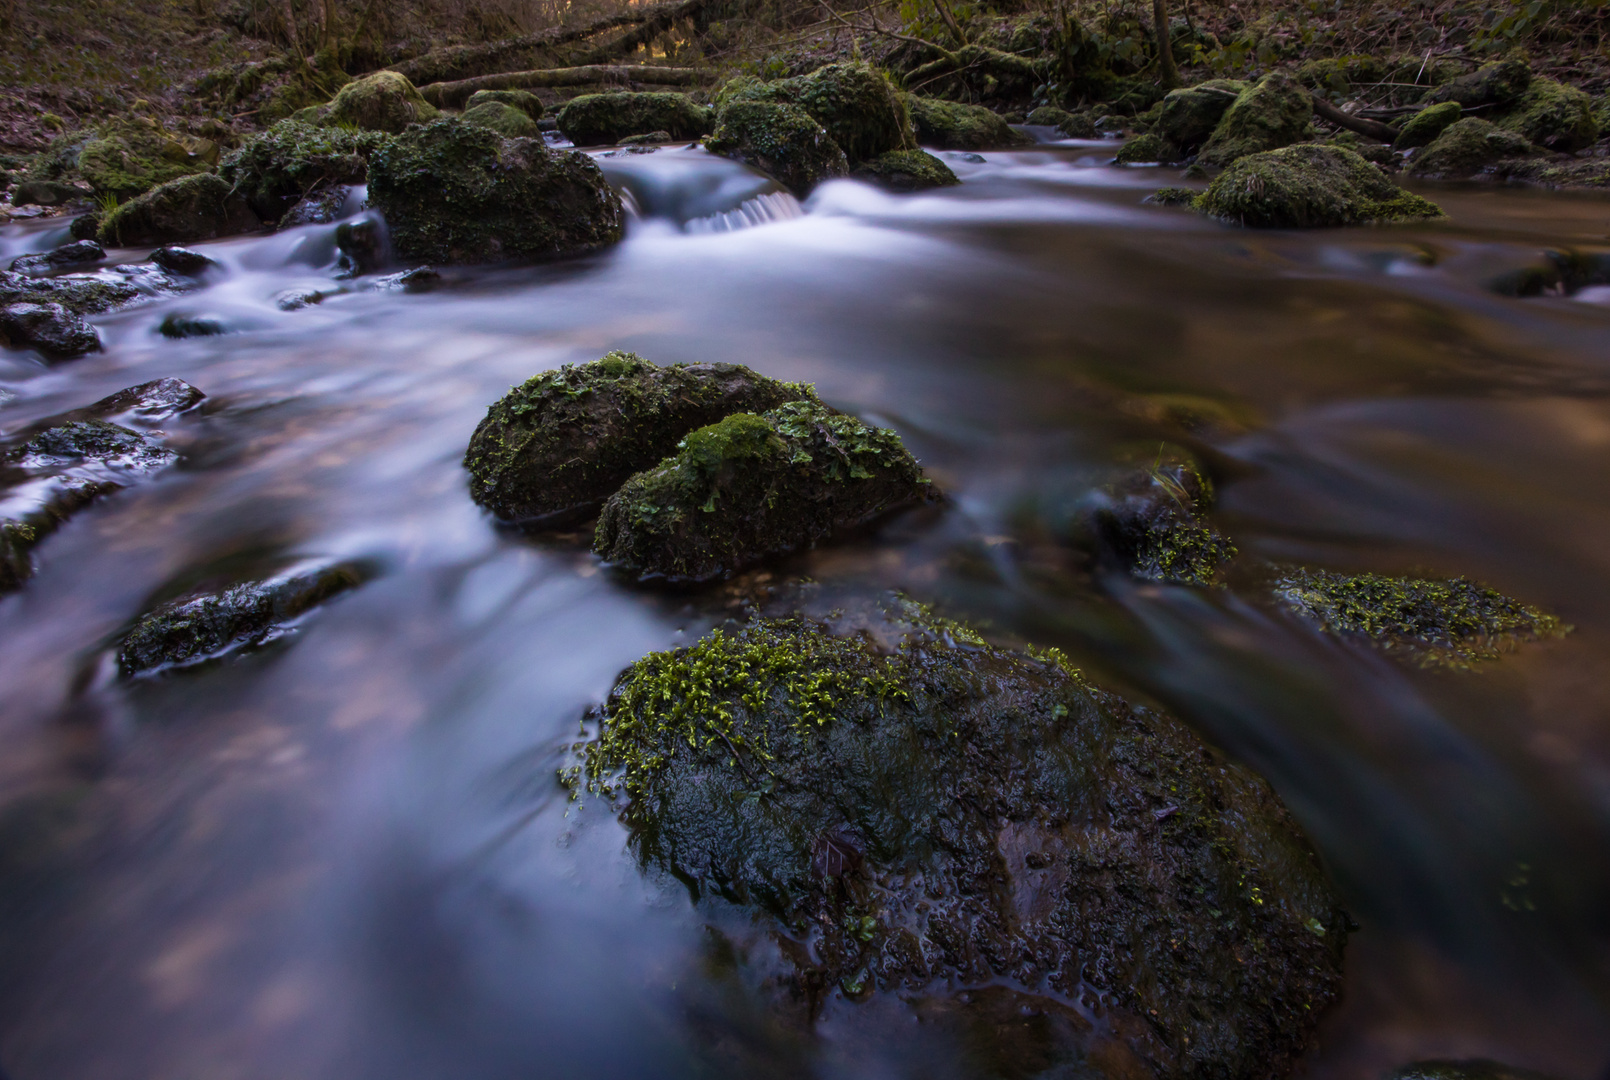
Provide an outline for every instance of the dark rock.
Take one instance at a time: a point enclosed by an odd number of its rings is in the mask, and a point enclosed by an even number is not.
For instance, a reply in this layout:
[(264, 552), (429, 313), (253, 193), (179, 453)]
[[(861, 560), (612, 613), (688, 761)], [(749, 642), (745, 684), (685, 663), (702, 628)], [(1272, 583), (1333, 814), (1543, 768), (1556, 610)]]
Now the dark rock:
[(975, 150), (1012, 147), (1032, 144), (1031, 138), (1011, 128), (1004, 119), (987, 108), (906, 94), (904, 100), (909, 109), (918, 142), (925, 146), (955, 150)]
[(165, 183), (209, 170), (219, 157), (217, 144), (208, 139), (196, 138), (166, 130), (152, 117), (141, 115), (125, 115), (99, 124), (79, 146), (74, 171), (88, 183), (99, 197), (127, 201)]
[(300, 310), (320, 303), (336, 292), (309, 288), (299, 288), (283, 291), (275, 296), (275, 304), (279, 310), (287, 312)]
[(1303, 141), (1311, 132), (1312, 102), (1309, 93), (1284, 72), (1274, 72), (1240, 93), (1227, 109), (1199, 154), (1199, 160), (1203, 165), (1226, 166), (1246, 155), (1273, 150)]
[(1486, 170), (1505, 160), (1531, 155), (1536, 151), (1523, 136), (1497, 127), (1487, 121), (1474, 117), (1466, 117), (1451, 124), (1428, 145), (1415, 153), (1408, 163), (1407, 171), (1416, 176), (1438, 179), (1465, 178)]
[(258, 646), (284, 634), (291, 622), (337, 595), (359, 586), (363, 579), (355, 567), (341, 564), (289, 572), (266, 580), (244, 582), (217, 592), (188, 596), (163, 605), (139, 618), (118, 649), (119, 668), (126, 677), (165, 667), (189, 665), (236, 650)]
[(108, 419), (114, 417), (125, 418), (145, 423), (154, 423), (190, 410), (198, 405), (207, 396), (197, 388), (177, 378), (163, 378), (125, 389), (98, 401), (69, 416), (77, 417), (80, 413), (86, 418)]
[(352, 187), (345, 185), (333, 185), (308, 194), (287, 211), (279, 220), (277, 228), (281, 230), (308, 225), (323, 225), (332, 223), (341, 219), (345, 207), (352, 193)]
[(1180, 161), (1184, 156), (1183, 152), (1165, 139), (1153, 133), (1145, 133), (1129, 140), (1120, 148), (1115, 158), (1116, 163), (1121, 165), (1134, 164), (1154, 164)]
[(175, 246), (165, 246), (152, 252), (149, 258), (156, 265), (172, 273), (190, 277), (199, 277), (211, 270), (217, 269), (219, 264), (209, 257), (199, 252), (187, 248)]
[(29, 274), (48, 274), (68, 267), (103, 261), (106, 253), (94, 240), (79, 240), (45, 252), (21, 256), (13, 261), (10, 268), (13, 272)]
[(1428, 105), (1454, 101), (1467, 110), (1490, 106), (1506, 106), (1519, 99), (1532, 82), (1532, 72), (1524, 60), (1510, 58), (1486, 64), (1476, 71), (1444, 83), (1432, 89), (1422, 100)]
[(541, 99), (531, 92), (517, 89), (477, 91), (470, 96), (465, 105), (466, 112), (488, 102), (493, 102), (519, 109), (535, 122), (544, 118), (545, 107)]
[(158, 327), (158, 331), (162, 336), (173, 339), (179, 339), (223, 335), (230, 331), (219, 319), (203, 316), (195, 316), (178, 313), (171, 313), (164, 318)]
[(674, 456), (631, 478), (605, 503), (596, 529), (594, 551), (604, 559), (639, 577), (653, 576), (675, 581), (704, 581), (718, 578), (773, 555), (805, 549), (839, 532), (865, 525), (891, 512), (936, 498), (931, 486), (895, 432), (872, 427), (813, 402), (793, 402), (763, 414), (739, 413), (687, 434)]
[(1449, 126), (1460, 119), (1463, 108), (1456, 102), (1449, 101), (1430, 106), (1417, 113), (1404, 123), (1393, 145), (1398, 151), (1426, 146), (1433, 141)]
[(1474, 1060), (1435, 1060), (1412, 1063), (1393, 1072), (1387, 1080), (1557, 1080), (1552, 1076), (1531, 1070), (1518, 1068), (1486, 1059)]
[(351, 222), (345, 222), (337, 227), (335, 237), (337, 248), (340, 253), (339, 268), (344, 276), (355, 276), (372, 272), (384, 265), (386, 260), (385, 235), (379, 223), (371, 217)]
[(208, 173), (189, 176), (163, 184), (120, 206), (107, 215), (100, 228), (101, 243), (118, 245), (182, 243), (231, 236), (257, 229), (261, 224), (244, 199), (220, 176)]
[(1304, 144), (1238, 158), (1193, 203), (1196, 209), (1230, 223), (1263, 228), (1311, 228), (1420, 220), (1444, 216), (1441, 210), (1432, 203), (1397, 186), (1383, 171), (1350, 151), (1334, 146)]
[(802, 109), (795, 106), (762, 101), (736, 100), (720, 107), (715, 132), (703, 142), (710, 152), (741, 161), (765, 172), (802, 199), (821, 181), (848, 175), (849, 168), (845, 154), (823, 126)]
[(1199, 586), (1216, 585), (1223, 567), (1236, 556), (1236, 547), (1203, 519), (1213, 505), (1213, 484), (1190, 454), (1177, 449), (1160, 451), (1151, 467), (1135, 469), (1099, 491), (1077, 521), (1074, 542), (1092, 553), (1098, 563), (1145, 580)]
[(78, 315), (100, 314), (137, 299), (142, 295), (134, 286), (122, 281), (105, 280), (94, 277), (64, 276), (49, 278), (33, 278), (8, 271), (0, 271), (0, 306), (18, 303), (61, 304), (68, 312)]
[(1190, 205), (1199, 193), (1190, 189), (1177, 187), (1166, 187), (1157, 190), (1143, 201), (1164, 206), (1181, 206)]
[(516, 258), (553, 259), (584, 254), (619, 242), (623, 227), (623, 205), (595, 162), (580, 152), (552, 152), (538, 139), (504, 139), (491, 131), (447, 117), (409, 130), (375, 152), (370, 163), (368, 199), (385, 216), (398, 257), (440, 263), (477, 262)]
[(485, 127), (506, 138), (525, 137), (535, 138), (540, 136), (540, 130), (534, 120), (522, 110), (500, 102), (485, 101), (477, 105), (465, 109), (460, 117), (464, 122)]
[(1247, 84), (1238, 80), (1213, 79), (1194, 86), (1171, 91), (1163, 98), (1153, 133), (1186, 153), (1195, 152), (1207, 142), (1230, 107), (1249, 88)]
[(777, 382), (739, 365), (711, 364), (657, 366), (630, 353), (613, 352), (597, 361), (546, 372), (511, 390), (490, 408), (470, 441), (463, 463), (471, 474), (471, 497), (502, 519), (517, 522), (557, 519), (595, 509), (630, 476), (675, 453), (682, 437), (734, 413), (764, 411), (790, 401), (815, 401), (814, 392), (807, 386)]
[(36, 204), (43, 206), (60, 206), (76, 201), (89, 199), (92, 193), (72, 185), (45, 180), (31, 180), (18, 183), (12, 191), (12, 201), (14, 205)]
[(1076, 113), (1050, 106), (1042, 106), (1030, 112), (1026, 120), (1030, 125), (1055, 127), (1066, 138), (1090, 139), (1098, 138), (1099, 134), (1093, 121), (1087, 113)]
[(146, 434), (98, 419), (69, 420), (40, 432), (7, 454), (7, 460), (31, 469), (68, 465), (87, 461), (109, 466), (117, 466), (132, 472), (143, 473), (163, 468), (177, 460), (178, 455)]
[(797, 106), (823, 127), (851, 163), (869, 160), (894, 150), (915, 148), (916, 144), (906, 100), (877, 69), (864, 62), (832, 63), (803, 76), (770, 82), (747, 78), (735, 79), (724, 87), (720, 100), (724, 106), (743, 101), (767, 102)]
[(13, 348), (34, 348), (50, 359), (64, 359), (79, 356), (101, 348), (94, 330), (83, 317), (54, 302), (33, 303), (23, 302), (0, 308), (0, 339)]
[(675, 138), (693, 139), (708, 133), (712, 126), (711, 109), (694, 103), (687, 95), (667, 92), (620, 92), (581, 95), (567, 103), (556, 112), (557, 128), (576, 146), (593, 146), (617, 143), (626, 136), (658, 131), (668, 131)]
[[(832, 994), (922, 999), (917, 1014), (935, 1019), (971, 1007), (974, 987), (991, 986), (1007, 1008), (982, 1015), (1060, 1018), (1034, 1067), (1001, 1075), (1270, 1079), (1288, 1075), (1324, 1011), (1340, 994), (1342, 948), (1350, 925), (1309, 844), (1267, 783), (1228, 762), (1175, 718), (1096, 688), (1057, 651), (1022, 653), (993, 647), (965, 626), (937, 619), (917, 605), (892, 601), (882, 611), (843, 617), (835, 628), (803, 618), (756, 620), (737, 633), (715, 632), (690, 647), (646, 657), (621, 675), (601, 712), (599, 730), (568, 774), (577, 785), (615, 795), (637, 857), (691, 890), (740, 905), (775, 926), (791, 974), (781, 976), (783, 1005), (811, 1018)], [(1038, 995), (1101, 1002), (1101, 1026)]]
[(942, 160), (922, 150), (900, 150), (887, 153), (859, 165), (852, 173), (854, 177), (893, 191), (908, 192), (956, 185), (962, 183)]
[(367, 287), (373, 291), (398, 291), (410, 293), (421, 293), (431, 291), (442, 283), (442, 274), (429, 266), (413, 268), (375, 279)]
[(99, 234), (101, 216), (99, 212), (87, 212), (74, 217), (69, 226), (69, 235), (75, 240), (94, 240)]
[(223, 158), (219, 174), (239, 191), (254, 211), (263, 221), (276, 222), (308, 193), (340, 185), (362, 184), (367, 176), (367, 162), (377, 149), (391, 140), (383, 133), (313, 125), (286, 119), (247, 139), (241, 147)]

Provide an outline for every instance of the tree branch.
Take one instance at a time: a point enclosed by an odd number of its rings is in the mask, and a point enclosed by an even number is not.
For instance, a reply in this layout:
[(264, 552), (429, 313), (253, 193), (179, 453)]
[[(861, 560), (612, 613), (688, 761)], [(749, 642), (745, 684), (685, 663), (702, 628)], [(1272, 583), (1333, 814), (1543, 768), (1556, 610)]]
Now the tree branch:
[(420, 88), (420, 92), (428, 102), (440, 108), (460, 108), (475, 91), (483, 90), (542, 87), (576, 86), (610, 82), (661, 85), (692, 85), (714, 79), (715, 72), (703, 69), (622, 65), (587, 65), (496, 74), (450, 82), (432, 83)]
[(1370, 138), (1390, 144), (1396, 140), (1400, 130), (1392, 126), (1378, 121), (1361, 118), (1345, 112), (1318, 95), (1312, 95), (1314, 111), (1324, 119), (1332, 123)]

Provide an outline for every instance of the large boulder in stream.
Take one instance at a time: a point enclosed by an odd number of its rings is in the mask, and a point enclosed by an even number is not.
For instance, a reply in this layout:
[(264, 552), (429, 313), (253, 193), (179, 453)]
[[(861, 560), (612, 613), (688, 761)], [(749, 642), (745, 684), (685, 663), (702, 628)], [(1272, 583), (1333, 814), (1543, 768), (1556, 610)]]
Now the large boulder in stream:
[(922, 150), (899, 150), (888, 152), (858, 166), (851, 176), (895, 192), (909, 192), (958, 185), (961, 181), (944, 161)]
[(1198, 162), (1206, 166), (1227, 166), (1242, 156), (1273, 150), (1303, 141), (1311, 134), (1312, 102), (1309, 92), (1284, 72), (1274, 72), (1242, 91), (1227, 108), (1198, 156)]
[(377, 149), (390, 141), (386, 134), (335, 127), (321, 127), (288, 118), (250, 137), (238, 148), (224, 157), (219, 174), (239, 192), (258, 216), (266, 222), (278, 222), (287, 211), (307, 197), (334, 187), (363, 183), (367, 176), (367, 161)]
[(898, 996), (922, 1019), (946, 1021), (989, 1043), (1026, 1039), (1034, 1066), (1012, 1076), (1262, 1080), (1286, 1076), (1341, 985), (1341, 958), (1349, 922), (1307, 841), (1267, 783), (1224, 759), (1177, 719), (1096, 688), (1058, 652), (1018, 652), (992, 646), (969, 629), (897, 599), (828, 624), (804, 618), (760, 619), (735, 632), (717, 630), (691, 646), (646, 657), (621, 674), (568, 775), (573, 783), (615, 796), (637, 857), (700, 896), (724, 897), (770, 924), (786, 964), (779, 1003), (808, 1022), (831, 994), (857, 1001)]
[(739, 413), (686, 435), (675, 455), (628, 480), (605, 504), (596, 529), (594, 551), (604, 559), (637, 576), (677, 581), (713, 580), (770, 556), (805, 549), (837, 532), (863, 526), (891, 512), (935, 498), (930, 482), (894, 432), (873, 427), (814, 402), (791, 402), (763, 414)]
[(437, 263), (469, 263), (513, 259), (556, 259), (584, 254), (617, 243), (622, 236), (624, 215), (621, 201), (592, 159), (576, 151), (550, 151), (539, 138), (504, 139), (495, 132), (454, 118), (413, 126), (374, 151), (369, 162), (368, 201), (386, 217), (394, 250), (400, 258)]
[(1501, 162), (1535, 154), (1535, 149), (1522, 135), (1504, 130), (1485, 120), (1475, 117), (1464, 117), (1453, 122), (1411, 158), (1407, 171), (1416, 176), (1432, 179), (1454, 179), (1470, 177), (1487, 170)]
[(122, 246), (192, 242), (230, 236), (257, 229), (261, 224), (244, 197), (233, 189), (230, 183), (216, 174), (207, 173), (190, 176), (167, 182), (118, 207), (105, 217), (98, 230), (101, 244)]
[(918, 142), (925, 146), (954, 150), (978, 150), (1031, 145), (1034, 139), (1013, 129), (1001, 116), (984, 107), (907, 94), (903, 98), (909, 110)]
[(1209, 139), (1230, 107), (1249, 86), (1238, 80), (1213, 79), (1194, 86), (1171, 90), (1161, 102), (1158, 117), (1151, 132), (1188, 154), (1199, 150)]
[(1258, 228), (1307, 228), (1392, 223), (1444, 217), (1438, 206), (1399, 187), (1377, 167), (1346, 148), (1316, 144), (1303, 144), (1241, 157), (1225, 170), (1193, 204), (1196, 209), (1226, 222)]
[(595, 362), (561, 367), (528, 380), (493, 404), (471, 438), (463, 463), (471, 475), (471, 496), (499, 517), (512, 522), (556, 521), (593, 511), (631, 476), (674, 454), (684, 436), (735, 413), (762, 412), (791, 401), (816, 402), (814, 391), (806, 385), (778, 382), (737, 364), (656, 365), (630, 353), (612, 352)]
[(577, 146), (615, 144), (625, 137), (662, 131), (677, 139), (695, 139), (713, 130), (712, 109), (694, 102), (685, 94), (670, 92), (633, 92), (619, 91), (584, 95), (571, 100), (557, 111), (555, 118), (559, 131)]
[(822, 126), (852, 164), (866, 161), (893, 150), (916, 148), (916, 143), (906, 99), (881, 72), (866, 62), (846, 62), (827, 65), (805, 75), (766, 83), (746, 76), (732, 81), (723, 88), (719, 101), (724, 105), (741, 101), (769, 102), (797, 106)]
[(733, 100), (720, 108), (714, 133), (704, 140), (704, 146), (713, 153), (740, 161), (763, 171), (803, 199), (820, 181), (846, 176), (850, 169), (844, 152), (823, 126), (804, 110), (791, 105), (751, 100)]

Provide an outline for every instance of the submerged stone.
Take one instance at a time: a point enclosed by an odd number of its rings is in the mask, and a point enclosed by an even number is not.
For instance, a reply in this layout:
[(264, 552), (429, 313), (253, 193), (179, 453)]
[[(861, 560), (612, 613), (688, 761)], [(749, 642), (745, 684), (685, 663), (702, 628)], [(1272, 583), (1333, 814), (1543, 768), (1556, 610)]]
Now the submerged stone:
[(1170, 91), (1161, 102), (1158, 116), (1152, 132), (1187, 154), (1196, 151), (1208, 141), (1228, 109), (1249, 86), (1238, 80), (1214, 79), (1197, 85)]
[(917, 140), (921, 145), (952, 150), (973, 150), (994, 149), (1032, 144), (1033, 140), (1012, 128), (1002, 117), (987, 108), (907, 94), (903, 97), (909, 109)]
[(1106, 487), (1078, 523), (1075, 542), (1090, 549), (1097, 562), (1121, 570), (1143, 580), (1201, 586), (1216, 584), (1222, 568), (1238, 554), (1234, 545), (1203, 519), (1213, 505), (1214, 485), (1189, 453), (1160, 451), (1152, 466), (1132, 471)]
[(231, 184), (216, 174), (206, 173), (167, 182), (116, 208), (102, 222), (98, 236), (102, 243), (120, 245), (180, 243), (231, 236), (256, 229), (261, 225), (245, 199), (232, 188)]
[(1095, 688), (1056, 651), (1024, 653), (993, 647), (965, 626), (937, 619), (917, 605), (897, 601), (835, 627), (803, 618), (758, 619), (736, 633), (716, 631), (689, 647), (647, 656), (621, 675), (602, 710), (596, 738), (580, 746), (572, 782), (626, 798), (618, 803), (636, 856), (702, 896), (720, 896), (771, 922), (792, 972), (782, 984), (800, 1012), (813, 1016), (829, 995), (917, 997), (936, 1016), (965, 1007), (981, 985), (1007, 996), (1018, 1019), (1045, 1011), (1045, 996), (1102, 1001), (1100, 1028), (1068, 1009), (1031, 1075), (1262, 1079), (1286, 1075), (1340, 987), (1342, 947), (1350, 924), (1307, 842), (1267, 783), (1222, 758), (1178, 719)]
[(294, 120), (284, 120), (251, 137), (222, 160), (219, 174), (235, 188), (263, 221), (275, 222), (300, 201), (328, 187), (363, 183), (367, 176), (367, 162), (376, 150), (390, 141), (385, 133), (323, 127)]
[(340, 564), (290, 572), (265, 580), (242, 582), (221, 591), (189, 596), (167, 603), (140, 617), (120, 645), (117, 656), (120, 671), (128, 677), (162, 667), (188, 665), (240, 649), (261, 645), (285, 633), (287, 625), (332, 597), (362, 585), (362, 577), (355, 567)]
[(697, 138), (712, 131), (712, 109), (696, 104), (685, 94), (669, 92), (620, 92), (580, 95), (560, 108), (555, 116), (559, 131), (577, 146), (593, 146), (618, 143), (623, 137), (657, 131), (669, 132), (674, 138)]
[(479, 104), (466, 108), (460, 117), (464, 122), (488, 128), (505, 137), (540, 137), (540, 131), (535, 120), (521, 110), (507, 104), (495, 101), (484, 101)]
[(720, 107), (714, 133), (703, 141), (708, 151), (743, 162), (765, 172), (802, 199), (822, 180), (846, 176), (850, 168), (844, 152), (823, 127), (805, 111), (795, 106), (764, 101), (736, 100)]
[(67, 359), (97, 350), (101, 347), (96, 332), (81, 315), (71, 312), (63, 304), (52, 302), (35, 303), (23, 302), (0, 307), (0, 340), (10, 347), (35, 349), (49, 359)]
[(1460, 119), (1463, 109), (1457, 102), (1449, 101), (1427, 107), (1416, 114), (1403, 124), (1398, 137), (1393, 144), (1395, 149), (1402, 150), (1423, 147), (1435, 140), (1445, 129)]
[(1384, 652), (1424, 666), (1468, 667), (1478, 661), (1494, 659), (1526, 642), (1562, 636), (1571, 629), (1557, 618), (1465, 578), (1435, 580), (1367, 574), (1351, 575), (1323, 570), (1284, 567), (1272, 585), (1276, 601), (1327, 633), (1366, 641)]
[(1225, 111), (1199, 155), (1200, 164), (1211, 166), (1227, 166), (1243, 156), (1278, 149), (1307, 139), (1311, 131), (1312, 103), (1308, 92), (1284, 72), (1274, 72), (1240, 93)]
[(1231, 223), (1259, 228), (1307, 228), (1390, 223), (1442, 217), (1443, 213), (1436, 205), (1395, 185), (1379, 168), (1344, 148), (1314, 144), (1304, 144), (1240, 158), (1220, 175), (1193, 204), (1197, 210)]
[(1523, 136), (1499, 128), (1487, 121), (1476, 117), (1465, 117), (1449, 125), (1429, 145), (1415, 153), (1409, 163), (1407, 171), (1416, 176), (1437, 179), (1452, 179), (1472, 176), (1504, 160), (1533, 154), (1535, 150)]
[(43, 252), (21, 256), (11, 262), (10, 271), (27, 274), (48, 274), (72, 266), (98, 262), (105, 259), (105, 250), (92, 240), (80, 240)]
[(863, 163), (852, 173), (854, 177), (893, 191), (908, 192), (961, 184), (960, 180), (944, 161), (922, 150), (900, 150), (887, 153)]
[(594, 362), (565, 366), (530, 379), (493, 404), (471, 438), (463, 463), (471, 474), (471, 493), (475, 501), (508, 522), (540, 521), (594, 510), (630, 476), (674, 454), (682, 437), (734, 413), (765, 411), (791, 401), (816, 401), (809, 386), (778, 382), (737, 364), (656, 365), (631, 353), (613, 352)]
[(633, 574), (677, 581), (703, 581), (717, 578), (771, 556), (808, 548), (838, 532), (862, 526), (890, 512), (935, 498), (930, 484), (895, 432), (871, 427), (815, 402), (792, 402), (763, 414), (739, 413), (687, 434), (675, 455), (629, 479), (604, 505), (595, 534), (594, 552)]
[(163, 378), (125, 389), (100, 400), (78, 411), (87, 417), (104, 419), (117, 416), (152, 424), (196, 407), (206, 396), (202, 391), (181, 379)]
[(538, 96), (528, 91), (515, 89), (504, 89), (500, 90), (480, 90), (472, 94), (465, 103), (466, 112), (488, 102), (494, 102), (515, 108), (526, 114), (533, 122), (540, 121), (545, 114), (545, 106)]
[(594, 161), (577, 151), (550, 151), (540, 139), (504, 139), (495, 132), (448, 117), (407, 130), (376, 151), (370, 161), (368, 201), (385, 216), (394, 249), (399, 258), (444, 263), (470, 263), (509, 259), (556, 259), (585, 254), (619, 242), (623, 232), (622, 202)]

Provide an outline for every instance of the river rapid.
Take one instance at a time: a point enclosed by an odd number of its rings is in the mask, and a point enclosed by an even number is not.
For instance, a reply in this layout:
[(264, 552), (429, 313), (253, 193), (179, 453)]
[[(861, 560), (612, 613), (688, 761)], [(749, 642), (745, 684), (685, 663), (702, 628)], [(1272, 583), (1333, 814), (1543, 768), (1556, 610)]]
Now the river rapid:
[[(645, 653), (691, 641), (774, 583), (804, 575), (834, 597), (902, 591), (1004, 639), (1060, 646), (1102, 683), (1165, 705), (1273, 783), (1315, 843), (1360, 928), (1348, 944), (1345, 998), (1323, 1021), (1303, 1071), (1317, 1080), (1361, 1080), (1418, 1057), (1488, 1057), (1588, 1080), (1610, 1065), (1610, 455), (1610, 288), (1518, 299), (1493, 286), (1551, 249), (1610, 250), (1610, 201), (1493, 187), (1422, 189), (1451, 215), (1430, 226), (1295, 233), (1243, 231), (1141, 201), (1177, 171), (1109, 166), (1112, 144), (1061, 142), (1013, 152), (946, 155), (962, 186), (898, 197), (847, 180), (824, 185), (802, 206), (759, 175), (693, 148), (599, 157), (634, 212), (626, 241), (605, 255), (560, 265), (444, 271), (440, 287), (419, 295), (336, 280), (333, 225), (201, 245), (223, 268), (201, 288), (95, 319), (105, 351), (54, 365), (0, 351), (0, 433), (142, 382), (177, 376), (209, 395), (202, 408), (163, 424), (183, 464), (83, 511), (37, 549), (35, 578), (0, 601), (0, 1062), (13, 1080), (779, 1076), (930, 1078), (989, 1075), (892, 1002), (830, 1002), (811, 1041), (772, 1030), (748, 989), (776, 958), (764, 935), (640, 872), (606, 807), (571, 801), (554, 776), (561, 751), (620, 670)], [(658, 363), (724, 361), (815, 384), (827, 403), (896, 429), (952, 501), (700, 594), (642, 591), (614, 578), (574, 535), (533, 538), (499, 528), (469, 500), (461, 453), (488, 404), (533, 373), (627, 349)], [(1575, 631), (1467, 673), (1423, 672), (1311, 629), (1239, 593), (1080, 578), (1040, 538), (1124, 445), (1170, 437), (1136, 400), (1213, 417), (1192, 442), (1221, 480), (1217, 521), (1245, 556), (1356, 570), (1465, 574), (1561, 616)], [(135, 616), (187, 583), (290, 557), (357, 560), (373, 577), (262, 650), (157, 678), (118, 680), (108, 651)], [(3, 260), (65, 241), (59, 220), (0, 229)], [(169, 314), (216, 319), (230, 333), (171, 341), (156, 330)], [(743, 949), (715, 956), (705, 925), (726, 920)], [(345, 290), (291, 312), (274, 298), (295, 289)]]

